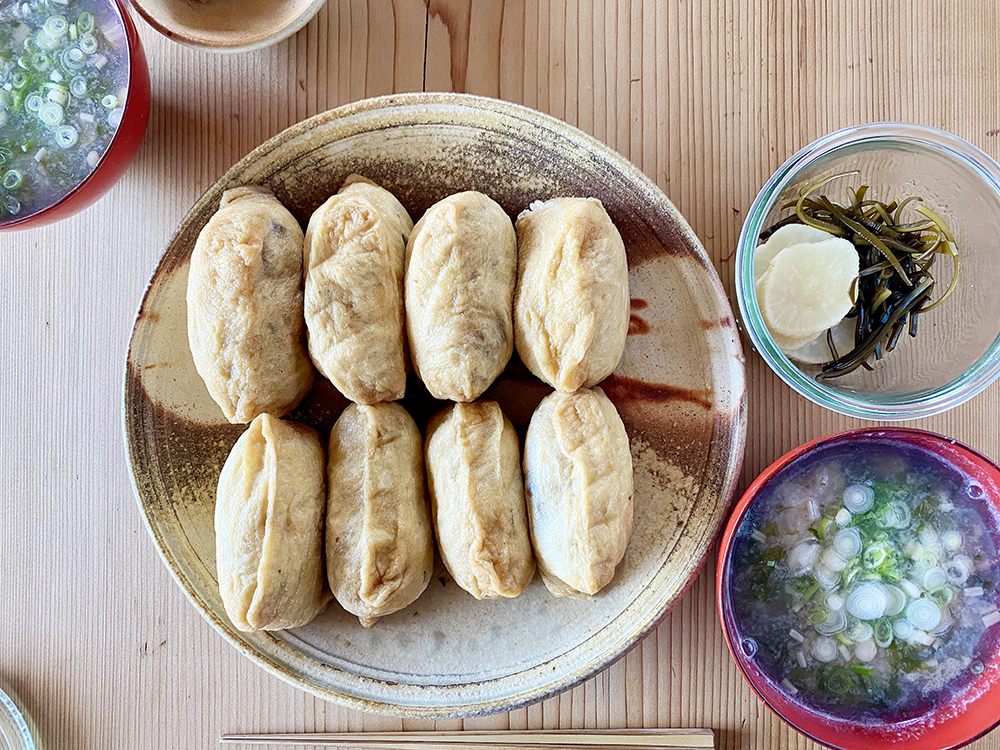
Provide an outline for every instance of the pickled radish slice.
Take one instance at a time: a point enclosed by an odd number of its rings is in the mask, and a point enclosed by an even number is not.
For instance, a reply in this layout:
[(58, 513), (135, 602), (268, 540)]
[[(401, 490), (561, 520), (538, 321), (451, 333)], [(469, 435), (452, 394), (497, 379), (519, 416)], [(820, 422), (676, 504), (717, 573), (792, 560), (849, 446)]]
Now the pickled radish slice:
[[(783, 350), (789, 359), (804, 364), (822, 364), (836, 359), (827, 340), (826, 329), (817, 336), (805, 344), (795, 349)], [(840, 358), (855, 348), (855, 321), (845, 318), (831, 328), (834, 346), (837, 354)]]
[(775, 331), (765, 315), (764, 286), (767, 274), (766, 272), (756, 284), (756, 291), (759, 308), (764, 318), (765, 324), (776, 346), (785, 353), (799, 349), (807, 345), (816, 337), (816, 334), (804, 337), (793, 337), (785, 336)]
[(825, 241), (834, 236), (829, 233), (805, 224), (788, 224), (778, 229), (762, 244), (755, 249), (754, 260), (754, 279), (758, 281), (767, 269), (770, 262), (780, 251), (793, 244)]
[(821, 242), (791, 244), (771, 259), (763, 286), (764, 305), (762, 311), (769, 328), (775, 333), (791, 338), (812, 337), (840, 322), (852, 307), (851, 287), (859, 272), (859, 256), (853, 244), (841, 238), (832, 238)]

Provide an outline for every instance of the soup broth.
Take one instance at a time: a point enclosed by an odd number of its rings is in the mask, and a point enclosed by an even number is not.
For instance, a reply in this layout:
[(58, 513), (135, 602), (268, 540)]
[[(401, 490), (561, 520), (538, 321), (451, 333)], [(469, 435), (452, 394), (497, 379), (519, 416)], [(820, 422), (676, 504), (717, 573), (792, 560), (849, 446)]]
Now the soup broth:
[(769, 483), (737, 529), (726, 573), (738, 648), (789, 695), (815, 709), (853, 721), (903, 721), (924, 715), (931, 707), (964, 691), (996, 656), (1000, 637), (998, 594), (1000, 575), (996, 544), (1000, 520), (983, 487), (920, 448), (886, 440), (876, 449), (833, 444), (780, 473)]
[(126, 41), (121, 24), (108, 3), (91, 0), (31, 0), (24, 2), (0, 0), (0, 221), (8, 221), (35, 213), (59, 201), (98, 166), (122, 120), (127, 91), (128, 71)]

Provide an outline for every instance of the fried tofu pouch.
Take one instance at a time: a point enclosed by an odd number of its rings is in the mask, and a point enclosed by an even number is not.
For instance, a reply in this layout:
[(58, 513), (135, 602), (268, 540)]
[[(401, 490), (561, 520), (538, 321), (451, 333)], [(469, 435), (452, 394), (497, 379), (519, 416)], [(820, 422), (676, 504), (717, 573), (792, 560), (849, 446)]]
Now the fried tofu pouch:
[(404, 322), (403, 277), (405, 246), (414, 225), (405, 209), (391, 193), (357, 175), (350, 176), (340, 190), (312, 214), (305, 234), (304, 253), (305, 279), (305, 313), (309, 352), (318, 370), (348, 399), (363, 404), (397, 400), (404, 396), (409, 362)]
[(223, 604), (232, 623), (241, 631), (275, 630), (302, 626), (311, 621), (328, 603), (331, 595), (325, 586), (323, 563), (323, 528), (326, 497), (323, 445), (312, 428), (265, 414), (254, 419), (232, 449), (219, 476), (215, 514), (217, 571)]
[(370, 405), (349, 404), (331, 431), (328, 453), (328, 501), (326, 535), (327, 577), (333, 594), (345, 610), (357, 616), (364, 627), (372, 627), (380, 617), (401, 610), (417, 599), (430, 581), (433, 563), (432, 527), (426, 500), (422, 439), (414, 420), (399, 403), (388, 402)]
[(434, 528), (442, 561), (458, 585), (478, 599), (511, 598), (518, 596), (531, 581), (536, 568), (528, 529), (520, 459), (520, 446), (515, 428), (493, 400), (454, 404), (437, 413), (428, 424), (425, 451), (428, 482)]
[(407, 245), (405, 285), (406, 321), (413, 367), (433, 397), (466, 403), (479, 397), (503, 371), (513, 351), (512, 303), (516, 273), (517, 244), (513, 224), (500, 206), (482, 193), (470, 191), (452, 195), (431, 206), (417, 223)]
[(624, 352), (630, 313), (626, 251), (621, 236), (599, 200), (588, 198), (560, 198), (541, 203), (535, 203), (518, 217), (516, 224), (518, 243), (518, 279), (514, 302), (515, 342), (519, 356), (533, 374), (559, 391), (570, 392), (599, 383), (615, 369)]
[(233, 423), (248, 423), (262, 413), (284, 416), (302, 401), (310, 389), (315, 375), (305, 347), (302, 281), (302, 230), (293, 216), (265, 187), (245, 186), (225, 190), (218, 210), (201, 231), (192, 254), (187, 291), (188, 336), (195, 367), (227, 419)]
[(599, 387), (567, 394), (556, 391), (543, 399), (532, 415), (525, 442), (524, 468), (526, 497), (532, 541), (540, 574), (547, 588), (556, 596), (585, 597), (594, 595), (612, 580), (617, 565), (623, 558), (631, 534), (633, 521), (633, 473), (628, 437), (615, 407)]

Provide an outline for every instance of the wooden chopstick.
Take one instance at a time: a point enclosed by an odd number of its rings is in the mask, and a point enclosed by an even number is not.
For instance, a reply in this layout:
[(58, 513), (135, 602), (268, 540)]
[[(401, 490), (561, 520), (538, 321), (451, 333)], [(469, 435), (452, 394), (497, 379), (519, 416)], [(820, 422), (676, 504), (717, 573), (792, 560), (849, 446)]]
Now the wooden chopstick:
[(714, 731), (707, 729), (634, 729), (630, 730), (533, 730), (461, 731), (455, 732), (441, 731), (370, 733), (323, 733), (224, 735), (219, 738), (221, 744), (288, 745), (342, 747), (355, 747), (367, 750), (455, 750), (464, 746), (480, 750), (557, 750), (561, 748), (572, 748), (576, 750), (605, 750), (624, 747), (648, 750), (695, 750), (715, 747)]

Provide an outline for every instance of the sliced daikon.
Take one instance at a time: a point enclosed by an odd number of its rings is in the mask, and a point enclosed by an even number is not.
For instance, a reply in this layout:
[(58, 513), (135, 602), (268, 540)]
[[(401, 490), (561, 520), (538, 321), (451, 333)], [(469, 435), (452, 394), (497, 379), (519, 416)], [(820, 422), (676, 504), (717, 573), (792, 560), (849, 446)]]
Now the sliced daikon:
[[(805, 364), (823, 364), (835, 360), (834, 354), (831, 350), (827, 338), (827, 331), (825, 330), (819, 335), (800, 347), (793, 349), (781, 349), (790, 359)], [(829, 329), (832, 333), (834, 347), (836, 348), (836, 353), (840, 358), (855, 348), (855, 336), (856, 320), (844, 318), (836, 325)]]
[(770, 262), (780, 251), (792, 244), (811, 242), (819, 242), (829, 239), (834, 235), (811, 226), (804, 224), (793, 223), (780, 227), (762, 244), (756, 248), (754, 256), (754, 279), (758, 281), (767, 269)]
[(851, 289), (859, 271), (859, 256), (853, 244), (845, 239), (833, 237), (821, 242), (798, 243), (787, 246), (770, 261), (763, 284), (763, 314), (770, 329), (775, 333), (792, 339), (806, 337), (813, 338), (821, 332), (837, 324), (852, 308)]
[(767, 273), (766, 271), (755, 284), (758, 306), (762, 314), (762, 317), (769, 334), (777, 347), (782, 351), (786, 353), (793, 350), (796, 350), (806, 345), (816, 337), (817, 333), (802, 337), (789, 337), (775, 331), (764, 313), (765, 309), (765, 293), (764, 289), (766, 284)]

